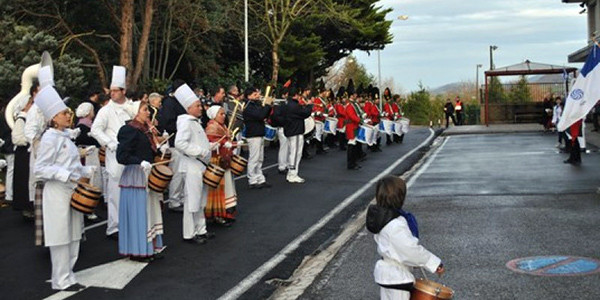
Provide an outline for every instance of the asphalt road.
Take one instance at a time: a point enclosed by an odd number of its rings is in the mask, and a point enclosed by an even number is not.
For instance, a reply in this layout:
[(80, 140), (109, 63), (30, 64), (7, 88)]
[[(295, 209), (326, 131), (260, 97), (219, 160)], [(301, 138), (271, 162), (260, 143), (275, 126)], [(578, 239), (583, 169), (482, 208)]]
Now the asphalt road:
[[(507, 261), (525, 257), (551, 255), (567, 255), (599, 259), (600, 239), (600, 198), (595, 190), (600, 184), (600, 156), (597, 148), (588, 144), (589, 153), (582, 156), (583, 163), (580, 167), (563, 164), (566, 154), (557, 153), (555, 135), (539, 133), (528, 134), (460, 135), (446, 138), (416, 173), (416, 179), (409, 188), (405, 208), (418, 218), (422, 245), (440, 257), (448, 270), (442, 279), (428, 273), (429, 278), (446, 284), (455, 290), (455, 299), (600, 299), (600, 275), (542, 277), (514, 272), (506, 267)], [(300, 299), (378, 299), (379, 287), (374, 283), (372, 272), (378, 257), (372, 235), (363, 228), (337, 256)], [(414, 272), (420, 278), (420, 272)]]
[[(408, 133), (403, 143), (384, 147), (384, 152), (369, 154), (360, 171), (350, 171), (345, 169), (346, 153), (334, 149), (325, 155), (302, 161), (300, 167), (300, 175), (308, 181), (302, 185), (293, 185), (285, 182), (285, 176), (278, 174), (276, 168), (266, 170), (267, 180), (274, 186), (270, 189), (250, 190), (245, 179), (236, 180), (236, 185), (239, 197), (237, 222), (231, 228), (224, 228), (209, 224), (209, 229), (216, 233), (216, 238), (201, 246), (184, 243), (181, 238), (181, 213), (164, 212), (166, 258), (149, 264), (122, 289), (116, 289), (92, 286), (72, 296), (71, 299), (215, 299), (220, 297), (275, 255), (344, 200), (404, 155), (425, 141), (433, 134), (428, 128), (417, 128)], [(25, 222), (18, 213), (9, 208), (0, 209), (0, 264), (3, 270), (0, 285), (3, 299), (41, 299), (55, 294), (47, 281), (50, 276), (50, 262), (48, 249), (33, 246), (33, 224)], [(374, 188), (370, 187), (354, 201), (291, 252), (285, 255), (283, 261), (267, 272), (239, 298), (246, 299), (256, 299), (267, 298), (277, 287), (264, 282), (269, 279), (289, 277), (305, 256), (317, 251), (321, 245), (328, 242), (353, 215), (364, 207), (372, 198)], [(120, 260), (117, 243), (104, 238), (105, 225), (86, 231), (87, 240), (81, 244), (80, 256), (75, 268), (76, 272)], [(424, 147), (403, 161), (392, 172), (398, 175), (411, 167), (428, 148)], [(276, 150), (267, 148), (264, 166), (268, 167), (276, 161)], [(105, 208), (100, 208), (98, 212), (102, 221), (106, 213)], [(115, 272), (114, 277), (124, 276)]]

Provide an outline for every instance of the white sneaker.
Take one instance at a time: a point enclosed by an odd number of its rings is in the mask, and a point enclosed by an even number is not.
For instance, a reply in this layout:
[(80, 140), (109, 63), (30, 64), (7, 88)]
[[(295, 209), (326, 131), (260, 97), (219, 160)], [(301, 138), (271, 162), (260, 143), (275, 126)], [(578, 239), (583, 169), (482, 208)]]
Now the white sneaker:
[(88, 220), (94, 220), (98, 219), (98, 216), (94, 213), (90, 213), (92, 214), (87, 214), (86, 217)]
[(305, 180), (297, 175), (291, 175), (286, 178), (288, 182), (293, 183), (304, 183), (305, 181)]

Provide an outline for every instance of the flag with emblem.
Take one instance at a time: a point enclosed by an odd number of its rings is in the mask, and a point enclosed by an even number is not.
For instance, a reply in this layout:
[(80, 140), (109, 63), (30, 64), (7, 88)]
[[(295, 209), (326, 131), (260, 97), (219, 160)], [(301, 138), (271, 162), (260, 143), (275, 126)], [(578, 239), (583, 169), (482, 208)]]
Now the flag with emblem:
[(589, 111), (593, 108), (597, 101), (600, 100), (600, 47), (596, 44), (594, 44), (583, 67), (580, 72), (567, 98), (563, 112), (557, 127), (558, 131), (563, 131), (579, 120), (585, 117)]

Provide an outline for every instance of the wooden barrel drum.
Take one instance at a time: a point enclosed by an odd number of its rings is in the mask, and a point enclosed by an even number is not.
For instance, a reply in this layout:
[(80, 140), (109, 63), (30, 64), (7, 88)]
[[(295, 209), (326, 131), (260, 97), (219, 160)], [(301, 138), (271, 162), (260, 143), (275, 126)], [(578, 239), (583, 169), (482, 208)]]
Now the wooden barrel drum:
[(212, 188), (217, 188), (221, 180), (225, 173), (225, 170), (218, 166), (214, 164), (209, 164), (206, 170), (203, 175), (203, 183), (207, 185)]
[(105, 147), (101, 147), (99, 150), (98, 156), (99, 160), (101, 166), (105, 166), (105, 158), (106, 154), (105, 151), (106, 151)]
[(155, 165), (152, 169), (148, 178), (148, 188), (158, 193), (163, 193), (168, 187), (171, 180), (173, 176), (173, 172), (168, 166), (162, 165)]
[(5, 199), (6, 195), (6, 190), (5, 185), (0, 183), (0, 201), (6, 200)]
[(454, 292), (451, 288), (436, 282), (426, 279), (419, 278), (415, 280), (414, 289), (411, 293), (411, 300), (447, 300), (452, 299)]
[(71, 198), (70, 204), (72, 208), (80, 212), (87, 214), (93, 213), (94, 209), (98, 204), (102, 193), (101, 193), (100, 189), (92, 185), (88, 184), (84, 182), (78, 182), (77, 186)]
[(170, 151), (166, 151), (164, 155), (159, 155), (155, 156), (154, 161), (155, 163), (159, 163), (165, 161), (170, 161), (172, 156)]
[(231, 160), (230, 165), (231, 171), (234, 175), (239, 176), (243, 173), (247, 165), (247, 161), (246, 159), (239, 155), (234, 155)]

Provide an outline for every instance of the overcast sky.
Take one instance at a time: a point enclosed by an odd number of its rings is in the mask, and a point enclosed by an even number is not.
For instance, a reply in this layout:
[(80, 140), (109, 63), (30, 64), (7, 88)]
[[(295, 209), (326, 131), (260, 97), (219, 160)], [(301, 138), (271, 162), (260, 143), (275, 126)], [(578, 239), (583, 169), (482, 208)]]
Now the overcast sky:
[[(572, 66), (580, 68), (583, 64), (567, 64), (567, 55), (583, 47), (587, 44), (587, 14), (579, 14), (581, 9), (578, 4), (567, 4), (557, 0), (382, 0), (377, 4), (394, 9), (387, 17), (394, 22), (391, 27), (394, 42), (388, 45), (381, 52), (381, 71), (382, 81), (390, 77), (406, 92), (416, 90), (419, 80), (427, 87), (434, 88), (457, 81), (475, 81), (477, 63), (484, 66), (479, 71), (481, 83), (483, 70), (489, 70), (489, 45), (495, 45), (499, 47), (493, 54), (494, 63), (497, 68), (522, 62), (526, 59), (535, 62)], [(366, 52), (356, 51), (354, 55), (376, 79), (378, 74), (377, 51), (372, 52), (369, 56)], [(408, 19), (404, 21), (396, 19), (401, 15), (408, 15)]]

